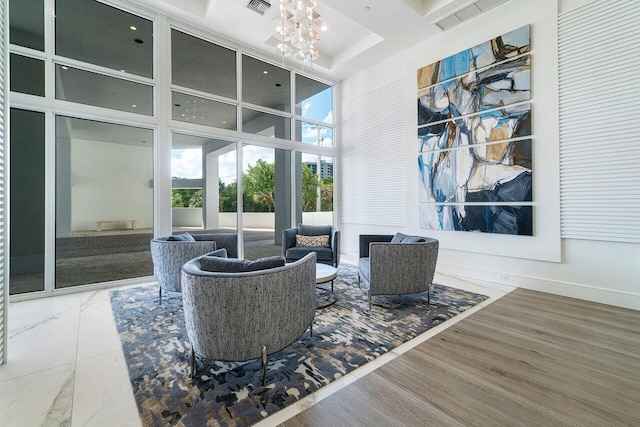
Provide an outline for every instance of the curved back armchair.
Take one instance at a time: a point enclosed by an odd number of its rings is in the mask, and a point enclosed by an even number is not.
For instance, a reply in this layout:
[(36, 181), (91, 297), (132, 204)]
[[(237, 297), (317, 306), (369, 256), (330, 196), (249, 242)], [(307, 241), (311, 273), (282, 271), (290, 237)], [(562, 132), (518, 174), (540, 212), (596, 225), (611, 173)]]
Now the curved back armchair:
[(237, 233), (197, 234), (191, 235), (195, 241), (178, 240), (182, 235), (155, 238), (151, 240), (150, 245), (154, 269), (154, 273), (159, 285), (159, 298), (162, 294), (162, 290), (177, 292), (181, 292), (181, 268), (188, 261), (201, 255), (223, 248), (227, 249), (229, 257), (237, 257)]
[(398, 233), (394, 236), (390, 235), (360, 235), (360, 256), (358, 264), (358, 284), (365, 286), (368, 290), (369, 309), (371, 309), (371, 297), (375, 295), (404, 294), (415, 293), (427, 291), (427, 298), (430, 303), (430, 290), (435, 271), (438, 254), (439, 243), (436, 239), (418, 236), (409, 236)]
[[(330, 265), (337, 268), (340, 261), (340, 230), (330, 225), (322, 226), (298, 224), (298, 227), (283, 230), (282, 249), (282, 254), (286, 259), (287, 262), (293, 262), (305, 256), (306, 254), (314, 252), (317, 256), (317, 262)], [(329, 235), (329, 246), (325, 247), (316, 246), (296, 245), (297, 240), (296, 235), (316, 237)]]
[(183, 303), (186, 328), (191, 345), (191, 375), (195, 368), (194, 355), (221, 361), (242, 361), (263, 357), (263, 383), (266, 372), (266, 356), (282, 349), (294, 342), (312, 325), (316, 308), (315, 279), (315, 254), (309, 254), (297, 262), (280, 267), (257, 271), (232, 273), (202, 271), (199, 259), (191, 260), (184, 265), (182, 273)]

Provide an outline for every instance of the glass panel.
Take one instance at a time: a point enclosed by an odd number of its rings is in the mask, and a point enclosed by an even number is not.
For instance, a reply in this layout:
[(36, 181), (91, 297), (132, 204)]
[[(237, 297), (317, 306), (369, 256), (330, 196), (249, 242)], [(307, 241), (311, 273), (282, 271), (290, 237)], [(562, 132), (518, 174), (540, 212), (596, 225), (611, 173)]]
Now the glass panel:
[(56, 63), (56, 99), (135, 113), (151, 116), (153, 112), (153, 90), (151, 86), (107, 76), (62, 65)]
[(16, 54), (10, 54), (10, 91), (24, 93), (39, 96), (45, 96), (45, 72), (44, 61)]
[(233, 99), (237, 99), (236, 52), (231, 50), (173, 29), (172, 34), (172, 83), (181, 86)]
[(236, 160), (236, 143), (212, 138), (173, 134), (171, 164), (172, 188), (172, 224), (174, 233), (184, 232), (227, 233), (237, 233), (237, 183)]
[(305, 224), (326, 225), (333, 225), (333, 157), (322, 156), (313, 154), (303, 153), (297, 153), (296, 158), (296, 186), (298, 203), (296, 207), (296, 216), (297, 222), (301, 222)]
[(237, 106), (177, 92), (172, 92), (172, 118), (179, 121), (204, 125), (219, 128), (233, 130), (237, 129)]
[(44, 51), (44, 0), (10, 0), (9, 5), (10, 39), (11, 44), (22, 46), (40, 51)]
[(45, 114), (11, 108), (10, 113), (10, 190), (11, 194), (10, 213), (10, 295), (44, 290), (45, 216)]
[(307, 118), (328, 123), (332, 123), (333, 105), (332, 87), (328, 85), (308, 78), (300, 75), (296, 75), (296, 114)]
[(242, 91), (243, 101), (269, 108), (286, 112), (291, 112), (290, 73), (289, 71), (253, 58), (243, 55), (242, 64)]
[(326, 127), (306, 122), (296, 121), (296, 140), (303, 143), (329, 147), (333, 147), (333, 128)]
[(255, 259), (267, 256), (282, 254), (282, 230), (291, 226), (291, 156), (289, 150), (276, 149), (251, 145), (243, 145), (243, 223), (244, 257), (248, 259)]
[(286, 139), (290, 139), (291, 123), (291, 119), (257, 111), (243, 108), (242, 114), (243, 126), (242, 131), (247, 133), (263, 135), (264, 136)]
[(60, 288), (153, 275), (153, 270), (149, 242), (153, 235), (153, 130), (68, 117), (56, 116), (56, 288)]
[(96, 1), (56, 0), (56, 31), (55, 35), (56, 53), (58, 55), (149, 78), (153, 78), (153, 25), (151, 21)]

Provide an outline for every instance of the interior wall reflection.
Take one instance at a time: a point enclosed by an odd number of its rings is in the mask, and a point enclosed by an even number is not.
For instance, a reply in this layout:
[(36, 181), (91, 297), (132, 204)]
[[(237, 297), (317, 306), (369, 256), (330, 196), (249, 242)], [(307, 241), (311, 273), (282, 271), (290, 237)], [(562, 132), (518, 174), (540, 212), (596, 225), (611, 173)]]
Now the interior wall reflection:
[(12, 108), (10, 112), (10, 259), (10, 295), (44, 290), (45, 238), (45, 114), (43, 113)]
[(138, 277), (149, 276), (153, 273), (149, 242), (153, 235), (153, 130), (62, 116), (56, 116), (56, 198), (55, 287), (59, 288)]
[(40, 51), (44, 51), (44, 0), (9, 0), (9, 21), (10, 29), (9, 40), (11, 44), (25, 47)]
[(242, 109), (242, 131), (246, 133), (261, 135), (271, 138), (290, 139), (291, 129), (291, 119), (289, 118), (267, 113), (245, 108)]
[(10, 91), (28, 94), (42, 97), (45, 96), (45, 65), (44, 61), (12, 53), (10, 56)]

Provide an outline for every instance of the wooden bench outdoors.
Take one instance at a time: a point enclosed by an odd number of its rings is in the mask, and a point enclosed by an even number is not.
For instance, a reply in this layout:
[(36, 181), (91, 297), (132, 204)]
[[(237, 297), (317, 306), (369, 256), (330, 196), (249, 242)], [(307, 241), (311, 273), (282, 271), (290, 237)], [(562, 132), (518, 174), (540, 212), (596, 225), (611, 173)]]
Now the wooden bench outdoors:
[(102, 231), (102, 227), (104, 224), (113, 223), (131, 223), (131, 229), (137, 229), (137, 220), (103, 220), (99, 221), (96, 221), (96, 230), (98, 231)]

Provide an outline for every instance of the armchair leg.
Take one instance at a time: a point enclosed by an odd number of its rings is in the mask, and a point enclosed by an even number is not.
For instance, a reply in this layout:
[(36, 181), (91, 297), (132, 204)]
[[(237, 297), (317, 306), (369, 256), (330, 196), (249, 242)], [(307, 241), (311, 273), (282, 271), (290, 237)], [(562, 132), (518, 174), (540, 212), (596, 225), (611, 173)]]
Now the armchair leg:
[(431, 283), (428, 287), (427, 292), (427, 301), (429, 305), (430, 303), (430, 295)]
[(369, 289), (368, 296), (369, 312), (371, 312), (372, 306), (372, 299), (371, 292)]
[(358, 287), (361, 288), (361, 279), (359, 271), (358, 274)]
[(266, 371), (267, 357), (267, 353), (266, 346), (262, 346), (262, 371), (263, 369), (262, 385), (265, 386), (266, 384)]
[(192, 343), (190, 343), (189, 359), (190, 363), (190, 370), (189, 374), (190, 378), (194, 378), (195, 376), (195, 355), (194, 348)]
[(313, 320), (310, 326), (310, 336), (313, 337)]
[(162, 294), (162, 289), (160, 285), (161, 284), (158, 284), (159, 290), (159, 302), (161, 302)]

